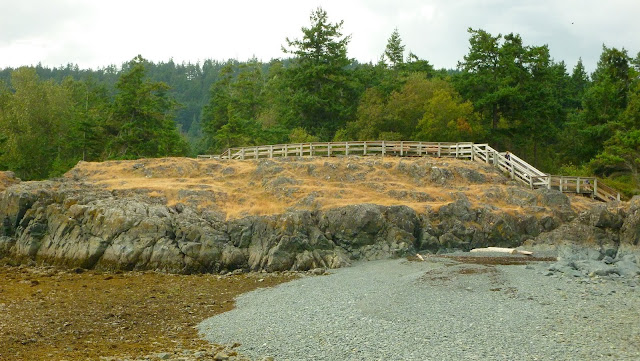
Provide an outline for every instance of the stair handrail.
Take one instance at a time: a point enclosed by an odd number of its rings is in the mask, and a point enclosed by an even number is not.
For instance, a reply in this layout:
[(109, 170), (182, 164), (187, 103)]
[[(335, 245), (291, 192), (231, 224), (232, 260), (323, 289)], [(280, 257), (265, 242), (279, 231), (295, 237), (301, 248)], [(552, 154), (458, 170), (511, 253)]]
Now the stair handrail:
[(380, 154), (384, 157), (387, 154), (418, 156), (431, 155), (469, 159), (490, 164), (503, 171), (510, 174), (512, 178), (528, 185), (532, 188), (551, 188), (557, 180), (560, 190), (568, 184), (571, 189), (571, 181), (575, 182), (576, 192), (581, 193), (581, 186), (585, 191), (591, 183), (587, 182), (593, 179), (592, 196), (605, 201), (620, 200), (620, 193), (614, 189), (598, 182), (597, 178), (557, 176), (546, 174), (512, 153), (501, 152), (493, 148), (487, 143), (459, 142), (461, 143), (445, 142), (396, 141), (356, 141), (354, 142), (317, 142), (269, 145), (246, 147), (227, 148), (219, 156), (207, 155), (199, 155), (198, 158), (236, 159), (256, 159), (266, 156), (270, 157), (294, 155), (298, 156), (324, 154), (328, 156), (343, 154), (348, 155), (362, 152), (363, 155)]

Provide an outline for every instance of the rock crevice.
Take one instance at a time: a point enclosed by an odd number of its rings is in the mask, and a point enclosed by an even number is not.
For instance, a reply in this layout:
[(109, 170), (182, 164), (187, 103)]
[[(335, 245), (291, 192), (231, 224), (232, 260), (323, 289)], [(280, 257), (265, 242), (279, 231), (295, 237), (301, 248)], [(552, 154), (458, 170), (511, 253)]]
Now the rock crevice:
[[(438, 251), (489, 246), (517, 246), (542, 234), (575, 217), (564, 194), (539, 191), (517, 196), (548, 212), (540, 216), (507, 213), (488, 206), (474, 206), (464, 195), (437, 210), (430, 210), (420, 213), (406, 206), (386, 206), (371, 204), (350, 205), (326, 210), (293, 210), (282, 214), (266, 216), (250, 216), (229, 220), (222, 219), (219, 213), (202, 211), (187, 205), (166, 206), (135, 194), (121, 195), (94, 189), (87, 185), (68, 185), (63, 182), (23, 182), (0, 194), (0, 216), (3, 226), (0, 235), (0, 255), (14, 263), (33, 262), (70, 267), (131, 270), (146, 269), (182, 273), (205, 272), (229, 272), (237, 269), (259, 271), (306, 270), (316, 268), (335, 268), (345, 266), (356, 260), (369, 260), (400, 256), (420, 251)], [(631, 220), (622, 220), (621, 215), (610, 215), (606, 209), (587, 217), (595, 229), (606, 227), (617, 229), (637, 241), (638, 205), (634, 202)]]

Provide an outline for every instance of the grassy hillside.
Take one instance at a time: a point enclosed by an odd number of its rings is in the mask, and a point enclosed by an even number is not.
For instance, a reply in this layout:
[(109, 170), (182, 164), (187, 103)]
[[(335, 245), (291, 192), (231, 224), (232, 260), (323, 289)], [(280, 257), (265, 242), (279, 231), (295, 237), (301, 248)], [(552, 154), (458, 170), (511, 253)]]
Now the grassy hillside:
[[(315, 210), (362, 203), (386, 205), (406, 205), (419, 212), (434, 210), (465, 195), (473, 205), (489, 205), (505, 211), (521, 212), (521, 202), (513, 202), (514, 192), (523, 189), (491, 166), (464, 160), (428, 158), (364, 157), (340, 157), (336, 158), (294, 158), (234, 161), (181, 158), (146, 159), (131, 161), (112, 161), (97, 163), (81, 162), (64, 177), (93, 184), (111, 191), (118, 195), (133, 195), (149, 197), (160, 203), (175, 205), (180, 203), (224, 214), (229, 219), (252, 215), (265, 215), (281, 213), (293, 209)], [(578, 209), (588, 207), (592, 200), (576, 196), (571, 203)], [(526, 192), (515, 196), (528, 196)]]

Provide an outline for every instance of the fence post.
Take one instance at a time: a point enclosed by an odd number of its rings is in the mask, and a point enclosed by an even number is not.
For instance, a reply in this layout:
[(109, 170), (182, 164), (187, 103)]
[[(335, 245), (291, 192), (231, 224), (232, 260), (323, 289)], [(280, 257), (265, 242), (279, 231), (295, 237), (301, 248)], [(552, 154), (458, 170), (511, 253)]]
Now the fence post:
[(442, 143), (438, 142), (438, 154), (437, 152), (438, 157), (441, 157), (441, 144)]
[(245, 158), (245, 148), (243, 148), (245, 147), (241, 148), (241, 159), (244, 160)]
[(580, 191), (580, 184), (581, 182), (580, 177), (577, 177), (576, 193), (578, 193), (579, 195)]
[(257, 146), (254, 148), (255, 150), (254, 158), (257, 159), (259, 158), (259, 147)]
[(328, 157), (331, 157), (331, 143), (327, 143), (327, 147)]
[(289, 156), (288, 155), (288, 144), (285, 144), (284, 147), (282, 156), (285, 157)]
[(473, 142), (471, 145), (471, 161), (474, 161), (475, 159), (474, 160), (475, 146)]
[(382, 141), (382, 157), (386, 156), (385, 155), (386, 150), (385, 141)]
[(364, 145), (363, 155), (367, 155), (367, 140), (366, 142), (365, 140)]
[(401, 141), (400, 144), (400, 155), (402, 158), (403, 154), (403, 150), (404, 152), (403, 145), (403, 141)]
[(349, 154), (349, 142), (345, 142), (345, 155), (348, 156)]
[(594, 183), (593, 194), (594, 198), (597, 194), (597, 178), (594, 178)]

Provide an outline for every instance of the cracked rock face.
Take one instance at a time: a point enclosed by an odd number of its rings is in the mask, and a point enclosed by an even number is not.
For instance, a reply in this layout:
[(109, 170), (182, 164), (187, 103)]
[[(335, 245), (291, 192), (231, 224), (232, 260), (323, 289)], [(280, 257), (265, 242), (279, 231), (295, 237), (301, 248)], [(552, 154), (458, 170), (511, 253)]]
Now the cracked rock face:
[[(12, 186), (0, 195), (0, 256), (12, 263), (39, 263), (70, 267), (133, 270), (159, 270), (178, 273), (227, 272), (237, 270), (268, 271), (301, 270), (343, 267), (358, 259), (368, 260), (402, 256), (420, 251), (467, 250), (478, 247), (495, 246), (516, 247), (526, 241), (542, 243), (580, 242), (586, 240), (616, 248), (620, 244), (638, 245), (640, 200), (634, 199), (629, 210), (612, 210), (603, 205), (577, 217), (571, 209), (567, 197), (557, 191), (514, 191), (516, 199), (524, 199), (537, 210), (548, 210), (534, 214), (513, 214), (487, 205), (475, 206), (462, 194), (457, 200), (438, 209), (419, 213), (409, 207), (361, 204), (311, 211), (292, 210), (281, 214), (266, 216), (255, 216), (226, 220), (216, 212), (200, 211), (189, 205), (179, 204), (169, 206), (141, 194), (112, 192), (94, 188), (87, 184), (62, 180), (37, 182), (25, 182)], [(275, 177), (277, 182), (290, 183)]]
[(131, 196), (119, 198), (111, 193), (87, 188), (74, 189), (32, 182), (20, 185), (2, 194), (0, 201), (0, 217), (4, 225), (0, 239), (0, 252), (4, 256), (18, 262), (33, 261), (69, 267), (108, 269), (155, 269), (181, 273), (230, 271), (235, 269), (276, 271), (289, 270), (305, 270), (322, 267), (334, 268), (348, 265), (352, 259), (366, 258), (372, 259), (398, 255), (414, 248), (421, 224), (415, 212), (406, 207), (388, 207), (373, 205), (350, 206), (322, 212), (296, 211), (274, 216), (253, 216), (227, 221), (217, 218), (215, 213), (200, 212), (183, 205), (171, 207), (150, 202), (142, 197)]

